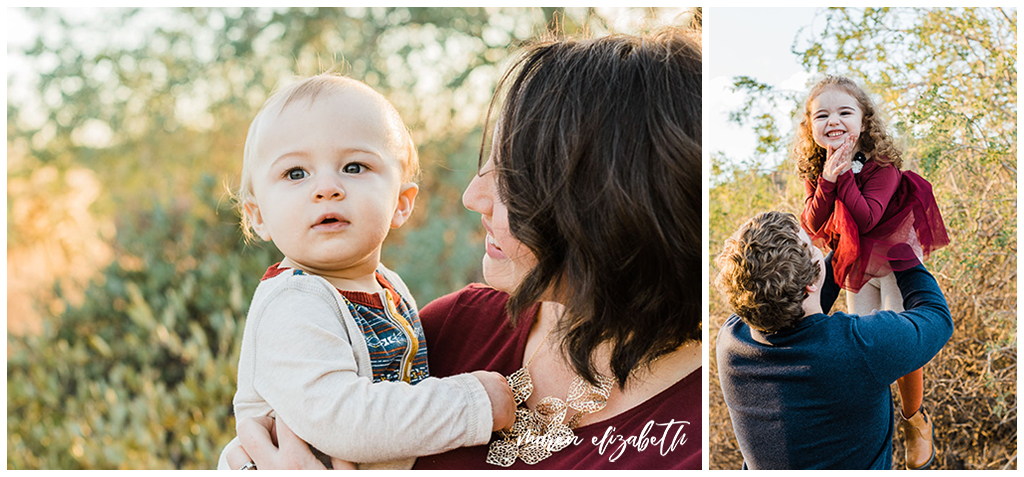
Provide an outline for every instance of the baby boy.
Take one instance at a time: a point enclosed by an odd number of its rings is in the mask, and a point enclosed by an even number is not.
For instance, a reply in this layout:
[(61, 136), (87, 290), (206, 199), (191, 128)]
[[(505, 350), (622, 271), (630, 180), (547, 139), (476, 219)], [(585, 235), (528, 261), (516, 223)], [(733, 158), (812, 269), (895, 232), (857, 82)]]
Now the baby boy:
[(486, 444), (491, 432), (511, 424), (515, 406), (503, 375), (482, 371), (440, 379), (428, 377), (426, 344), (413, 299), (399, 276), (379, 263), (382, 244), (390, 229), (404, 225), (413, 209), (419, 187), (412, 182), (418, 170), (418, 155), (403, 121), (389, 101), (364, 84), (345, 77), (321, 74), (288, 86), (271, 95), (251, 124), (245, 146), (239, 201), (245, 233), (273, 243), (285, 257), (266, 271), (252, 299), (245, 326), (238, 369), (238, 388), (233, 401), (237, 420), (274, 414), (314, 448), (343, 460), (409, 468), (412, 457), (442, 452), (456, 447)]

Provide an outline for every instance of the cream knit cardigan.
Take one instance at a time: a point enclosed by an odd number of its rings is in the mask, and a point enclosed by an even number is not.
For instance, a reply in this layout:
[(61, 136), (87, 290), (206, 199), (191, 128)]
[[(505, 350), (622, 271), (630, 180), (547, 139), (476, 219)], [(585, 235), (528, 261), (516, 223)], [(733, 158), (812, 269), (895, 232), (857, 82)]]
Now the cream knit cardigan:
[[(488, 443), (492, 426), (491, 404), (483, 387), (476, 377), (466, 374), (443, 378), (427, 378), (414, 386), (404, 382), (372, 382), (372, 369), (365, 338), (340, 293), (325, 279), (316, 275), (284, 273), (260, 283), (252, 300), (244, 330), (238, 369), (238, 388), (233, 401), (237, 422), (245, 418), (276, 414), (302, 439), (327, 454), (352, 462), (375, 464), (361, 467), (410, 468), (416, 456), (431, 455), (459, 447)], [(407, 288), (398, 275), (381, 265), (377, 269), (412, 306), (416, 306)], [(228, 468), (223, 451), (218, 468)]]

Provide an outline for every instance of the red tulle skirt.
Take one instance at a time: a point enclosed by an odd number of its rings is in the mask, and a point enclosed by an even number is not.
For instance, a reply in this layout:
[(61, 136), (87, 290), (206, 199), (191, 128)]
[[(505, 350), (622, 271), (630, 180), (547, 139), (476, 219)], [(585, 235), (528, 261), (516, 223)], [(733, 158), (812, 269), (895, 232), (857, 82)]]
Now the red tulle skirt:
[(837, 199), (832, 215), (822, 228), (810, 235), (816, 245), (834, 250), (832, 265), (836, 282), (843, 288), (857, 293), (867, 281), (874, 277), (882, 277), (894, 271), (906, 270), (921, 262), (934, 251), (948, 244), (949, 240), (940, 212), (933, 195), (930, 183), (914, 172), (904, 171), (897, 189), (876, 226), (866, 233), (860, 234), (857, 224), (843, 203)]

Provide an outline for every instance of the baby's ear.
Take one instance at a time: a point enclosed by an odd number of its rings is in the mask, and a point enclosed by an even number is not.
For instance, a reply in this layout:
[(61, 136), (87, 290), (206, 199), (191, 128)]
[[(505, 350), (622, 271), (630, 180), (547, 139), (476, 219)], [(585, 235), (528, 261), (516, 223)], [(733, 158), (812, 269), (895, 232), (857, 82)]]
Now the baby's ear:
[(270, 241), (271, 237), (260, 212), (258, 205), (252, 200), (248, 200), (243, 204), (244, 211), (248, 218), (249, 225), (258, 236), (265, 241)]
[(399, 192), (398, 201), (391, 223), (391, 228), (397, 228), (403, 225), (408, 219), (414, 207), (416, 197), (418, 193), (418, 186), (414, 183), (403, 183)]

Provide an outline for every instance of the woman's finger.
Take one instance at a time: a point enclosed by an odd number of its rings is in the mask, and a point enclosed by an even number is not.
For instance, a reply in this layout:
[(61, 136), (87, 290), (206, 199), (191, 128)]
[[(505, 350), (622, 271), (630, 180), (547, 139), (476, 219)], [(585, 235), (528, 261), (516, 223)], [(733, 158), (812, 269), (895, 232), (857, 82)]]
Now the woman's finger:
[(314, 455), (309, 445), (292, 431), (283, 420), (278, 419), (276, 422), (277, 430), (277, 435), (280, 452), (278, 456), (278, 464), (281, 468), (292, 469), (301, 469), (322, 470), (326, 469), (325, 465)]
[(238, 437), (247, 455), (251, 456), (258, 467), (270, 468), (269, 465), (275, 456), (279, 451), (272, 438), (270, 431), (274, 420), (268, 417), (263, 417), (259, 418), (250, 418), (240, 421), (238, 425)]
[(356, 470), (355, 464), (350, 462), (346, 461), (333, 457), (331, 457), (332, 468), (335, 470)]
[(238, 439), (234, 439), (225, 451), (226, 453), (226, 458), (229, 469), (238, 469), (251, 461), (250, 457), (245, 451)]
[(277, 422), (277, 433), (278, 445), (282, 450), (289, 449), (299, 446), (308, 447), (306, 443), (300, 438), (288, 427), (284, 421)]

